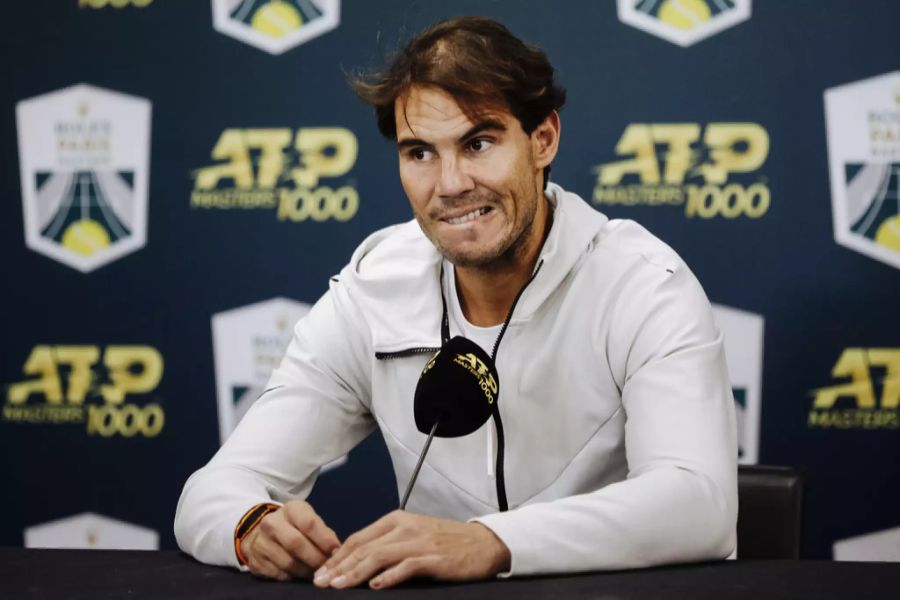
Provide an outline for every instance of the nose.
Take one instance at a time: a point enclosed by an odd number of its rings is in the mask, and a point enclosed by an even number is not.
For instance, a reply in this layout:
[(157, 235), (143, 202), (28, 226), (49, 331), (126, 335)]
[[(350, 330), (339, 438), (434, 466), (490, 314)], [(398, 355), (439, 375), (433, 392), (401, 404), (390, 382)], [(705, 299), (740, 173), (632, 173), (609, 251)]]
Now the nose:
[(447, 198), (456, 197), (474, 189), (474, 180), (466, 171), (464, 164), (455, 156), (442, 157), (441, 164), (441, 170), (438, 188), (437, 192), (439, 196)]

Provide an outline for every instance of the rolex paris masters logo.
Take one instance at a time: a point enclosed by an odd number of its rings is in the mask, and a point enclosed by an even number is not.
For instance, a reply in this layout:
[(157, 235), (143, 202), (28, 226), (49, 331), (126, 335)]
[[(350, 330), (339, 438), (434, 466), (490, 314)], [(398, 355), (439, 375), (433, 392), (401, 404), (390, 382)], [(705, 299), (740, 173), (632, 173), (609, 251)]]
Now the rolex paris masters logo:
[[(211, 318), (213, 340), (220, 437), (222, 444), (228, 438), (251, 407), (264, 392), (273, 370), (280, 364), (292, 338), (295, 324), (310, 311), (311, 305), (286, 298), (274, 298), (215, 314)], [(322, 473), (331, 470), (347, 462), (346, 454), (323, 466)]]
[(618, 15), (621, 22), (683, 47), (689, 46), (749, 19), (751, 15), (751, 0), (618, 0)]
[(900, 269), (900, 70), (891, 73), (829, 89), (824, 93), (834, 232), (837, 243)]
[(340, 0), (212, 0), (213, 20), (214, 27), (217, 31), (272, 54), (277, 55), (336, 28), (340, 19)]
[(712, 305), (716, 323), (723, 333), (727, 367), (735, 403), (738, 444), (738, 456), (740, 464), (757, 464), (759, 455), (763, 352), (764, 316), (726, 306)]
[(263, 392), (274, 368), (278, 366), (291, 340), (295, 323), (309, 311), (311, 305), (284, 298), (275, 298), (269, 300), (215, 314), (211, 319), (212, 327), (221, 443), (224, 442), (250, 407)]
[(146, 242), (151, 104), (148, 100), (83, 84), (20, 101), (16, 107), (22, 196), (26, 244), (29, 248), (83, 272), (89, 272), (143, 247)]

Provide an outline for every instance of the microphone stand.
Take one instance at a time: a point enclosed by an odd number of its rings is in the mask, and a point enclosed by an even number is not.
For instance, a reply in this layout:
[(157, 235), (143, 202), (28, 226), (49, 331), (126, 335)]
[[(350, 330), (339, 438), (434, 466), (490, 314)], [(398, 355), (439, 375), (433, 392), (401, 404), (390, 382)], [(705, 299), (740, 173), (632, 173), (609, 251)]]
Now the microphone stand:
[(431, 443), (435, 434), (437, 428), (440, 421), (437, 419), (432, 427), (418, 461), (416, 465), (409, 483), (399, 506), (399, 510), (404, 510), (412, 489)]

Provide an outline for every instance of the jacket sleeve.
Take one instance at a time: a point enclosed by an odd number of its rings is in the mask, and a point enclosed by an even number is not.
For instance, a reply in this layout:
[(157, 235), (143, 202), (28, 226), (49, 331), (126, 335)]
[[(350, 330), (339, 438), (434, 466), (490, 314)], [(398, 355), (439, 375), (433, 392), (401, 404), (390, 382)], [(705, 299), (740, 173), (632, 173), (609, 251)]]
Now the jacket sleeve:
[(736, 547), (737, 489), (737, 449), (734, 403), (725, 362), (723, 338), (714, 323), (709, 303), (692, 273), (681, 263), (674, 270), (647, 265), (625, 285), (619, 301), (613, 306), (608, 337), (600, 342), (606, 347), (610, 366), (621, 389), (622, 404), (626, 413), (625, 438), (628, 478), (593, 492), (525, 506), (475, 519), (492, 529), (511, 551), (511, 575), (636, 568), (662, 564), (727, 558)]
[(333, 282), (330, 289), (295, 327), (293, 338), (279, 367), (274, 370), (266, 389), (212, 459), (187, 480), (176, 509), (175, 534), (179, 547), (204, 563), (240, 567), (234, 552), (233, 532), (241, 516), (253, 506), (262, 502), (282, 503), (307, 497), (322, 466), (344, 455), (374, 429), (374, 421), (369, 413), (370, 379), (366, 365), (370, 345), (367, 330), (354, 311), (342, 285)]

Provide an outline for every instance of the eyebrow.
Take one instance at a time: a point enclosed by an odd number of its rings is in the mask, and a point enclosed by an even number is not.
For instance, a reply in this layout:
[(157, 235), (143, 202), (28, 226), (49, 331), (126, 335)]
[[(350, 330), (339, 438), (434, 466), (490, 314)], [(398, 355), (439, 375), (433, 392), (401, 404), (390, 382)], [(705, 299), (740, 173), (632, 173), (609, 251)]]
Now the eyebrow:
[[(506, 131), (506, 127), (501, 121), (492, 118), (488, 118), (476, 124), (464, 133), (457, 141), (464, 142), (473, 137), (485, 131)], [(430, 147), (433, 145), (418, 138), (408, 138), (397, 142), (398, 149), (409, 147), (417, 147), (421, 146)]]

